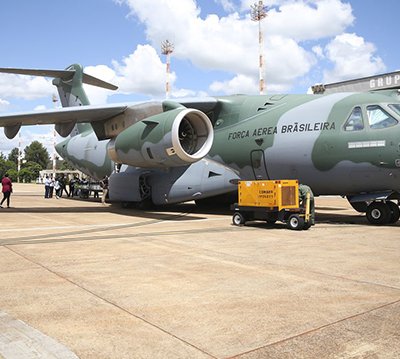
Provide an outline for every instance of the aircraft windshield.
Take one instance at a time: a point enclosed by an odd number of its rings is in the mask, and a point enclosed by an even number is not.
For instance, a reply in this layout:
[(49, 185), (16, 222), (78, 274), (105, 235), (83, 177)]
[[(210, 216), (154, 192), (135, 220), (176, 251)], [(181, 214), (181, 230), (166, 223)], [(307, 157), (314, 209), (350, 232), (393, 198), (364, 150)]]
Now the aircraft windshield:
[(367, 112), (369, 123), (371, 129), (381, 129), (389, 127), (396, 125), (399, 122), (379, 106), (377, 105), (369, 105), (371, 106), (367, 106)]

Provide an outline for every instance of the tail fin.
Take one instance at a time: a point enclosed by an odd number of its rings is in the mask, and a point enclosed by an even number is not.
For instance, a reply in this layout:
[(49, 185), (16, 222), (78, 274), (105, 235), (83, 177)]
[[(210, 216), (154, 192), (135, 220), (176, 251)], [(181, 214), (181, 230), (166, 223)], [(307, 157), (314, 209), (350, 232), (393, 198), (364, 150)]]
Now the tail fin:
[[(80, 64), (72, 64), (64, 70), (51, 70), (27, 69), (5, 68), (0, 68), (0, 73), (7, 73), (27, 75), (50, 77), (54, 78), (53, 83), (57, 88), (62, 106), (67, 107), (89, 105), (90, 103), (83, 88), (83, 83), (112, 90), (116, 90), (118, 86), (116, 86), (84, 73), (83, 68)], [(83, 123), (84, 124), (77, 124), (77, 132), (80, 133), (90, 129), (92, 125)], [(63, 124), (62, 126), (73, 126), (76, 124)]]

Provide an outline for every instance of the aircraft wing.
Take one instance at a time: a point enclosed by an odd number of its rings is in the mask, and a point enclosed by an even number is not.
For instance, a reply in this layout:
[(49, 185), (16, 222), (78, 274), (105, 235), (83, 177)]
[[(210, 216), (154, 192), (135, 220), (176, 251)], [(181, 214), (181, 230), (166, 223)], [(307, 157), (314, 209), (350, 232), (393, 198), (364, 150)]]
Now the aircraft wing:
[(108, 118), (113, 117), (125, 111), (127, 107), (126, 105), (90, 106), (71, 107), (51, 110), (42, 111), (0, 114), (0, 126), (5, 126), (3, 127), (12, 126), (18, 124), (25, 125), (48, 124), (54, 124), (70, 122), (74, 121), (79, 123), (86, 122), (101, 121)]
[(65, 137), (71, 132), (76, 123), (90, 123), (108, 120), (106, 119), (112, 118), (126, 111), (128, 105), (122, 104), (115, 105), (97, 106), (94, 105), (73, 107), (42, 111), (12, 113), (0, 114), (0, 127), (4, 127), (4, 131), (6, 136), (11, 139), (17, 134), (22, 125), (34, 125), (55, 124), (57, 132), (62, 136)]
[(10, 139), (14, 138), (18, 132), (21, 126), (30, 125), (38, 125), (55, 124), (56, 131), (63, 137), (67, 137), (70, 134), (76, 123), (90, 123), (92, 126), (99, 140), (108, 139), (114, 137), (124, 128), (134, 123), (177, 107), (188, 107), (198, 109), (204, 112), (212, 111), (219, 102), (213, 98), (203, 98), (201, 99), (186, 99), (180, 102), (172, 101), (157, 102), (131, 103), (100, 105), (92, 105), (60, 108), (50, 110), (0, 114), (0, 127), (4, 127), (5, 136)]

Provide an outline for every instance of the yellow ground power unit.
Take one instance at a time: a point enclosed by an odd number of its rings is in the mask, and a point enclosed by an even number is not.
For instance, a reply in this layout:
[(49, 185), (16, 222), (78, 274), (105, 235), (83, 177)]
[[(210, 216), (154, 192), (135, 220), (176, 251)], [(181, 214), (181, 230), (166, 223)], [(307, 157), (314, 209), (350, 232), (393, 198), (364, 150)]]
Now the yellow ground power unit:
[(259, 180), (257, 181), (239, 181), (238, 196), (240, 206), (268, 207), (279, 211), (283, 209), (295, 208), (299, 208), (299, 193), (298, 180)]
[(232, 221), (234, 225), (244, 225), (247, 221), (262, 220), (270, 224), (280, 221), (286, 224), (289, 229), (298, 230), (309, 229), (313, 223), (310, 213), (310, 194), (307, 194), (306, 200), (300, 204), (299, 188), (299, 184), (298, 180), (290, 180), (283, 179), (279, 180), (243, 180), (238, 182), (238, 202), (231, 206), (234, 211)]

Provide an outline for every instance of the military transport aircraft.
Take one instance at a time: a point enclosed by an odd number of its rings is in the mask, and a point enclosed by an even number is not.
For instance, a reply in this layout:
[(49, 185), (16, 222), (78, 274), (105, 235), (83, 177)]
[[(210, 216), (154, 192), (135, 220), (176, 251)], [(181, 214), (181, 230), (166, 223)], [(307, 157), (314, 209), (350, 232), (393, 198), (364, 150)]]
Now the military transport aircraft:
[[(296, 179), (310, 186), (316, 195), (345, 195), (355, 209), (366, 214), (370, 223), (380, 225), (398, 222), (400, 215), (400, 102), (396, 85), (384, 90), (375, 86), (371, 91), (291, 95), (262, 95), (252, 96), (240, 95), (131, 104), (90, 105), (81, 83), (112, 89), (117, 87), (83, 73), (82, 65), (74, 64), (63, 70), (0, 69), (0, 72), (54, 77), (53, 84), (57, 87), (63, 108), (55, 110), (0, 115), (0, 123), (8, 138), (14, 138), (22, 125), (54, 124), (59, 134), (67, 138), (56, 146), (58, 153), (86, 174), (99, 179), (110, 174), (109, 193), (111, 201), (143, 203), (149, 201), (157, 205), (204, 199), (236, 192), (238, 179)], [(318, 86), (319, 92), (325, 88)]]

